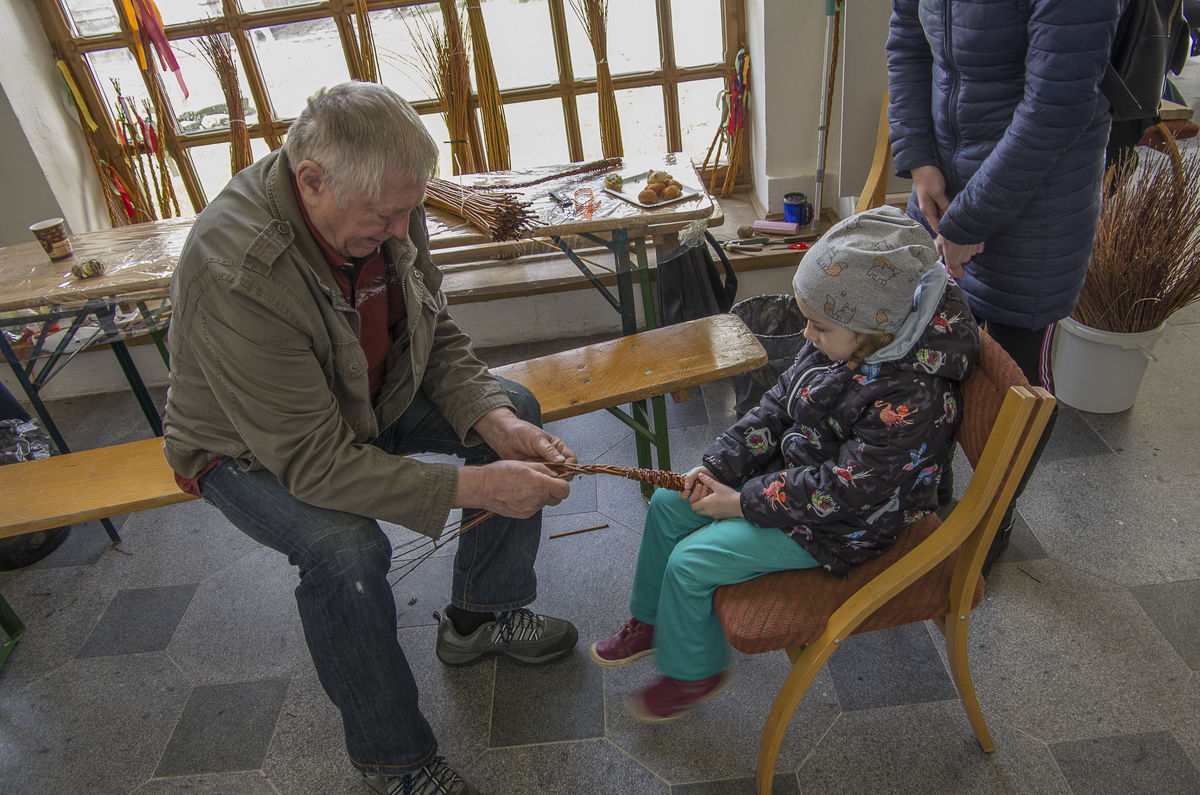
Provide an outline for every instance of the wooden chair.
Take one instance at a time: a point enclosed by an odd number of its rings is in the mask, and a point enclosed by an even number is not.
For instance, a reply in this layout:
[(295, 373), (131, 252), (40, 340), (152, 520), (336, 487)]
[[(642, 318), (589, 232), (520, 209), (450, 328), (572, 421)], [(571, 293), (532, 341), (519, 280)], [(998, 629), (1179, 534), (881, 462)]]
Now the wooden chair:
[(890, 145), (890, 130), (888, 118), (889, 94), (886, 90), (882, 98), (882, 104), (877, 129), (876, 145), (871, 166), (855, 208), (856, 213), (883, 205), (885, 202), (892, 161)]
[(981, 601), (983, 592), (982, 565), (995, 532), (1039, 440), (1055, 402), (1045, 389), (1031, 387), (1011, 358), (987, 335), (981, 333), (981, 361), (963, 388), (963, 420), (956, 439), (975, 470), (965, 494), (944, 522), (931, 514), (904, 531), (893, 548), (880, 557), (855, 567), (846, 581), (820, 569), (777, 572), (716, 590), (714, 605), (731, 645), (746, 654), (785, 649), (793, 665), (773, 704), (762, 735), (757, 764), (757, 792), (770, 794), (780, 746), (791, 718), (817, 674), (842, 641), (851, 634), (933, 619), (945, 637), (951, 671), (964, 707), (982, 750), (995, 750), (971, 682), (968, 660), (967, 631), (970, 610)]

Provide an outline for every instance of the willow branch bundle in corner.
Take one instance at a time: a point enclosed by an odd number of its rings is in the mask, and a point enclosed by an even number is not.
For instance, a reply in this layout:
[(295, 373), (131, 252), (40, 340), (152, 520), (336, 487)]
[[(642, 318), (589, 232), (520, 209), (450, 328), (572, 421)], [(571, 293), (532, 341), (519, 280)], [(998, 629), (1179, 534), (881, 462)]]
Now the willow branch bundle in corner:
[(439, 25), (427, 14), (418, 14), (412, 17), (416, 29), (409, 27), (417, 54), (416, 66), (420, 77), (439, 100), (450, 139), (453, 174), (475, 173), (481, 170), (485, 159), (473, 134), (473, 120), (470, 103), (470, 74), (467, 58), (467, 45), (456, 17), (451, 13), (444, 16), (444, 20), (454, 23)]
[(379, 72), (378, 61), (373, 34), (369, 19), (366, 0), (354, 0), (354, 7), (359, 61), (364, 81), (379, 82)]
[(235, 175), (253, 162), (243, 100), (238, 81), (238, 71), (233, 55), (232, 39), (226, 33), (214, 33), (197, 38), (197, 44), (200, 55), (215, 72), (225, 99), (230, 132), (230, 157), (231, 175)]
[(488, 167), (491, 171), (508, 170), (511, 166), (509, 136), (483, 16), (480, 0), (467, 0), (467, 7), (473, 60), (480, 111), (482, 119)]
[(623, 149), (619, 118), (611, 73), (607, 59), (607, 16), (608, 0), (570, 0), (571, 5), (583, 25), (593, 49), (597, 75), (597, 91), (602, 152), (606, 157), (623, 156)]
[(430, 205), (467, 219), (486, 232), (493, 241), (517, 240), (528, 236), (537, 225), (537, 221), (528, 204), (519, 200), (515, 194), (499, 191), (489, 191), (467, 188), (442, 179), (434, 178), (428, 182), (425, 201)]
[(1084, 287), (1072, 317), (1085, 325), (1099, 330), (1132, 333), (1154, 330), (1163, 324), (1172, 314), (1200, 298), (1200, 165), (1200, 154), (1193, 150), (1181, 155), (1169, 133), (1162, 127), (1170, 151), (1165, 155), (1139, 148), (1140, 158), (1131, 158), (1108, 170), (1097, 237)]

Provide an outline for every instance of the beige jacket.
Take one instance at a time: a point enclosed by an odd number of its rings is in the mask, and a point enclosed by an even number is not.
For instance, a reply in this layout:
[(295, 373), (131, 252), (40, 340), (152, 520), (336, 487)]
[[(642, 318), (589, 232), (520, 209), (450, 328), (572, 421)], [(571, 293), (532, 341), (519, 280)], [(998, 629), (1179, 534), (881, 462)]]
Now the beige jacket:
[(465, 443), (481, 442), (471, 428), (488, 410), (512, 406), (500, 384), (471, 352), (469, 339), (450, 318), (440, 286), (443, 277), (430, 258), (423, 208), (412, 214), (408, 240), (390, 239), (383, 251), (402, 277), (408, 328), (399, 331), (388, 359), (386, 379), (376, 406), (371, 406), (366, 360), (357, 337), (358, 317), (336, 285), (321, 252), (303, 221), (288, 169), (286, 150), (279, 150), (241, 172), (198, 217), (180, 256), (171, 287), (173, 313), (169, 337), (171, 372), (165, 419), (165, 450), (171, 467), (185, 477), (194, 477), (216, 457), (230, 457), (246, 469), (268, 468), (293, 495), (309, 504), (378, 518), (436, 538), (445, 525), (456, 489), (458, 467), (390, 455), (368, 443), (407, 409), (418, 388), (432, 400)]

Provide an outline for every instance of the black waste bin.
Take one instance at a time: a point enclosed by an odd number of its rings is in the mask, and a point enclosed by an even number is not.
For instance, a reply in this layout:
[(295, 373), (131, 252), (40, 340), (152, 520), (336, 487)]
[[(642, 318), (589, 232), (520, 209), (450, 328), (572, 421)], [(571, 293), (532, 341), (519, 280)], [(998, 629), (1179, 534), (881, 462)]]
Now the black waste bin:
[(739, 302), (730, 308), (747, 326), (763, 346), (768, 356), (768, 363), (761, 368), (732, 377), (736, 403), (735, 410), (740, 417), (757, 404), (765, 392), (777, 382), (779, 377), (791, 364), (805, 342), (804, 333), (806, 321), (792, 294), (754, 296)]
[[(18, 403), (4, 385), (0, 384), (0, 441), (0, 465), (35, 459), (44, 458), (56, 452), (48, 434)], [(40, 560), (58, 548), (68, 537), (71, 529), (69, 525), (0, 540), (0, 571), (20, 568)]]

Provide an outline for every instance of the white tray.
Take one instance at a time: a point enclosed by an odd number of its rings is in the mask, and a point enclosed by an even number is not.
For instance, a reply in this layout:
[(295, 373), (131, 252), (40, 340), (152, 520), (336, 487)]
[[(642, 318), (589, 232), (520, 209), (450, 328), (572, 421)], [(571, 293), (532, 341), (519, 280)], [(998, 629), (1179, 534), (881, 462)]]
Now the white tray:
[(647, 178), (651, 172), (649, 170), (629, 175), (622, 175), (624, 184), (619, 188), (613, 188), (605, 185), (603, 190), (642, 208), (653, 209), (697, 197), (701, 194), (697, 189), (681, 184), (681, 195), (673, 199), (661, 200), (652, 204), (641, 202), (637, 197), (647, 183)]

